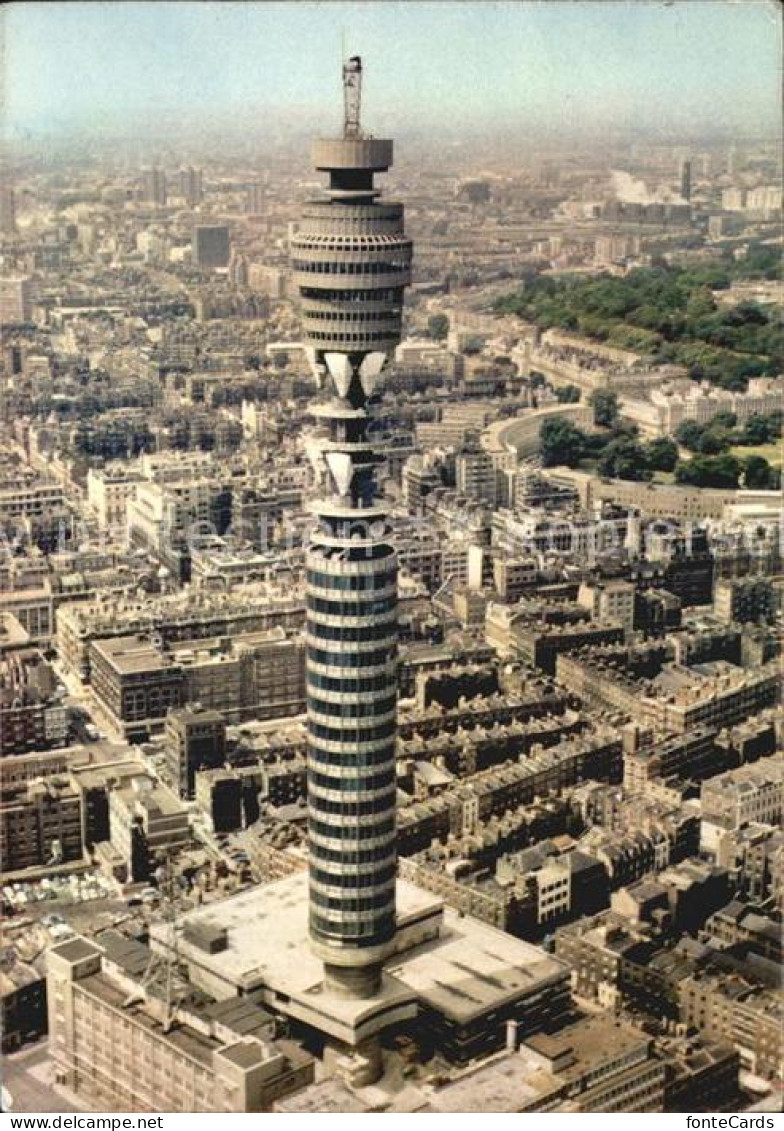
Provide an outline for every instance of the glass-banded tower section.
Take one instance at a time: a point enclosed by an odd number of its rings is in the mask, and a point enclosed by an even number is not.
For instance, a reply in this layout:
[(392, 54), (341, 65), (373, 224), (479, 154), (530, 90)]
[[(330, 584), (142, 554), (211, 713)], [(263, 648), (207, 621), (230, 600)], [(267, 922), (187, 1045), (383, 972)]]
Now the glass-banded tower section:
[(316, 520), (307, 554), (308, 800), (309, 804), (310, 928), (312, 946), (324, 963), (327, 983), (340, 994), (371, 997), (379, 986), (382, 962), (395, 935), (395, 847), (397, 663), (397, 562), (385, 506), (376, 491), (375, 470), (382, 457), (374, 430), (372, 409), (382, 369), (400, 338), (404, 287), (410, 282), (412, 244), (404, 235), (402, 204), (380, 202), (373, 175), (387, 170), (392, 162), (392, 142), (361, 136), (357, 101), (351, 104), (361, 78), (361, 63), (355, 58), (343, 68), (347, 107), (343, 138), (315, 142), (313, 163), (330, 177), (324, 199), (306, 205), (299, 230), (292, 240), (292, 267), (301, 302), (305, 339), (326, 398), (311, 409), (316, 424), (306, 442), (316, 474), (318, 498), (312, 505)]

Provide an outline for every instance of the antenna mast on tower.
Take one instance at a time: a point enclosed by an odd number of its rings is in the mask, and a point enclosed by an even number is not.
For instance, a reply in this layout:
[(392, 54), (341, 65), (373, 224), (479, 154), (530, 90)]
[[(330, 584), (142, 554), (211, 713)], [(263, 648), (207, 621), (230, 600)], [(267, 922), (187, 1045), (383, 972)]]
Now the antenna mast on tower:
[(361, 107), (362, 64), (360, 56), (352, 56), (343, 65), (344, 113), (344, 138), (361, 137), (360, 117)]

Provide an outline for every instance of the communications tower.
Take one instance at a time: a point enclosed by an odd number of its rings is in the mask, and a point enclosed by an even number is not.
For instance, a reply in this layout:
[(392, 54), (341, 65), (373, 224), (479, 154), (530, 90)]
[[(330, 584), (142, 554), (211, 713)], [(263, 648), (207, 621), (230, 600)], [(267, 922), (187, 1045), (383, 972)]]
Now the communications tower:
[(342, 137), (315, 142), (313, 164), (330, 178), (324, 197), (307, 205), (291, 245), (293, 276), (300, 295), (305, 339), (325, 399), (311, 408), (315, 426), (307, 441), (320, 496), (313, 506), (315, 522), (307, 554), (307, 630), (309, 856), (310, 860), (309, 926), (313, 950), (324, 962), (326, 983), (335, 993), (353, 997), (371, 998), (379, 988), (382, 962), (390, 951), (396, 928), (395, 890), (396, 856), (397, 563), (386, 508), (377, 494), (375, 474), (382, 457), (372, 410), (384, 365), (400, 339), (404, 289), (410, 282), (412, 243), (404, 234), (402, 204), (381, 201), (373, 177), (392, 166), (393, 142), (369, 137), (361, 129), (362, 60), (353, 56), (343, 67), (344, 119)]

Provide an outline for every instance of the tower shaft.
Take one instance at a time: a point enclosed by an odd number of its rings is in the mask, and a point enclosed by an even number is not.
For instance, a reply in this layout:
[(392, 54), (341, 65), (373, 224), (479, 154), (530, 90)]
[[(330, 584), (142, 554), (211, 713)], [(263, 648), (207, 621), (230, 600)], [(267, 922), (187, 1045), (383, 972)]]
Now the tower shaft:
[(311, 940), (334, 990), (351, 996), (370, 997), (378, 987), (382, 963), (395, 936), (395, 848), (397, 648), (397, 562), (383, 500), (377, 498), (376, 468), (381, 459), (372, 407), (382, 369), (400, 337), (404, 287), (410, 282), (411, 242), (404, 236), (402, 205), (379, 203), (372, 177), (392, 164), (392, 142), (364, 138), (350, 132), (347, 102), (346, 137), (315, 143), (315, 165), (331, 177), (325, 199), (306, 205), (300, 230), (292, 240), (292, 266), (301, 301), (305, 337), (319, 381), (330, 386), (327, 400), (312, 407), (315, 427), (306, 441), (321, 496), (313, 505), (315, 525), (307, 553), (307, 595), (308, 771)]

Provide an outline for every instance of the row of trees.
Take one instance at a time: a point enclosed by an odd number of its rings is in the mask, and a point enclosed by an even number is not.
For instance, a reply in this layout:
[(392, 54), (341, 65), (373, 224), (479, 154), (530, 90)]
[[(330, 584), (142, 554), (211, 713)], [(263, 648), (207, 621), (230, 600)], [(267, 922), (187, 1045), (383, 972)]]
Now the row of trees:
[(779, 469), (771, 466), (765, 458), (755, 455), (741, 459), (728, 453), (713, 456), (696, 455), (688, 461), (680, 461), (675, 471), (676, 483), (701, 487), (718, 487), (735, 488), (741, 485), (749, 489), (776, 490), (781, 486), (781, 473)]
[(676, 444), (668, 438), (657, 439), (643, 444), (639, 439), (636, 427), (616, 423), (607, 432), (587, 433), (565, 418), (554, 418), (543, 423), (540, 433), (540, 456), (544, 467), (561, 466), (578, 467), (584, 460), (596, 460), (599, 473), (610, 478), (621, 478), (641, 481), (651, 479), (655, 471), (672, 471), (678, 462), (678, 449)]
[(720, 386), (743, 391), (750, 377), (776, 373), (784, 353), (784, 332), (778, 318), (753, 302), (742, 302), (733, 307), (719, 307), (711, 291), (725, 289), (738, 277), (776, 277), (777, 265), (768, 248), (756, 248), (739, 263), (729, 258), (719, 263), (686, 267), (662, 266), (634, 270), (626, 276), (539, 276), (530, 280), (523, 290), (497, 299), (496, 313), (519, 315), (543, 329), (554, 327), (582, 334), (608, 344), (650, 355), (654, 361), (683, 364), (694, 379), (707, 379)]
[(640, 440), (637, 428), (616, 422), (607, 431), (588, 434), (565, 418), (554, 418), (543, 423), (540, 433), (540, 457), (544, 467), (565, 466), (576, 468), (585, 460), (595, 460), (598, 473), (604, 477), (644, 482), (652, 479), (655, 472), (674, 472), (676, 483), (705, 487), (738, 487), (741, 483), (749, 489), (776, 489), (780, 484), (780, 472), (760, 456), (754, 455), (741, 459), (728, 453), (716, 455), (696, 455), (687, 461), (679, 459), (678, 445), (671, 439), (664, 437), (645, 442)]
[(772, 443), (781, 437), (782, 427), (782, 413), (779, 411), (768, 415), (755, 414), (749, 417), (743, 426), (738, 427), (736, 414), (728, 412), (718, 413), (710, 422), (703, 424), (692, 421), (685, 421), (676, 429), (676, 437), (682, 446), (693, 452), (707, 455), (725, 453), (732, 447), (743, 446), (757, 446)]

